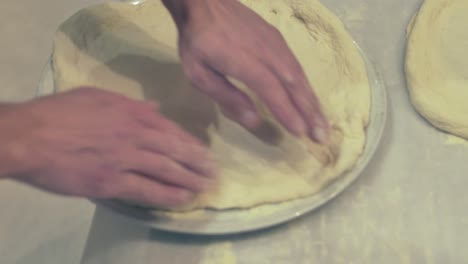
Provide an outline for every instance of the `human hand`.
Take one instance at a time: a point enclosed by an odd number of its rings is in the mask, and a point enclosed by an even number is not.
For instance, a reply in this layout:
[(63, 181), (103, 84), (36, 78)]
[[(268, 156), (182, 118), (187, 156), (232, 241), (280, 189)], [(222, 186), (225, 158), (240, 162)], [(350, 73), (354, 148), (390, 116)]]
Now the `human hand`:
[(319, 102), (310, 86), (302, 68), (279, 31), (270, 25), (254, 12), (236, 0), (211, 1), (201, 0), (164, 0), (166, 5), (173, 15), (179, 30), (179, 49), (185, 72), (193, 85), (216, 100), (221, 106), (226, 115), (248, 128), (255, 128), (261, 121), (258, 112), (253, 103), (246, 94), (237, 89), (226, 77), (231, 77), (247, 85), (266, 105), (279, 122), (293, 134), (299, 136), (306, 135), (315, 141), (323, 143), (327, 141), (329, 126), (320, 108)]
[(157, 107), (150, 103), (131, 100), (123, 96), (91, 88), (79, 88), (66, 93), (51, 96), (15, 106), (0, 119), (0, 127), (3, 133), (0, 139), (4, 153), (0, 155), (10, 157), (10, 164), (3, 164), (0, 160), (0, 166), (10, 168), (7, 172), (15, 178), (46, 190), (62, 194), (100, 199), (116, 198), (149, 205), (168, 207), (178, 207), (190, 202), (196, 194), (210, 187), (213, 180), (213, 172), (214, 166), (204, 146), (155, 111)]

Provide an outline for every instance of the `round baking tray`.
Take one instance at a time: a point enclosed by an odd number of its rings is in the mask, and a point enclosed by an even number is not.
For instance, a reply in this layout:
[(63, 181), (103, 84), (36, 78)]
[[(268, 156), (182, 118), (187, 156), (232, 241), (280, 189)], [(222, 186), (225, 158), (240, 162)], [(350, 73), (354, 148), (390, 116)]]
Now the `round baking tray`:
[[(385, 127), (387, 110), (387, 96), (384, 83), (376, 68), (361, 51), (362, 56), (365, 62), (371, 89), (371, 107), (369, 124), (366, 131), (367, 135), (366, 142), (363, 153), (356, 163), (353, 169), (345, 173), (330, 183), (319, 192), (305, 198), (274, 204), (267, 204), (248, 209), (216, 210), (201, 210), (184, 213), (177, 213), (154, 210), (129, 206), (115, 201), (98, 201), (97, 203), (139, 223), (161, 230), (183, 233), (213, 235), (239, 233), (252, 231), (269, 227), (283, 223), (299, 217), (320, 207), (341, 193), (355, 181), (370, 161), (379, 145)], [(44, 71), (37, 90), (37, 96), (51, 95), (55, 92), (52, 61), (50, 60)], [(132, 2), (133, 5), (140, 2)]]
[[(201, 210), (185, 213), (173, 213), (128, 206), (114, 201), (99, 201), (98, 203), (139, 223), (163, 230), (184, 233), (212, 235), (221, 234), (231, 234), (252, 231), (269, 227), (283, 223), (299, 217), (318, 208), (338, 195), (355, 181), (370, 161), (378, 146), (385, 127), (387, 107), (387, 97), (384, 83), (380, 75), (373, 65), (363, 56), (367, 66), (368, 75), (371, 87), (371, 105), (370, 120), (367, 130), (367, 137), (364, 151), (352, 170), (342, 175), (319, 192), (308, 197), (277, 204), (267, 204), (248, 209), (238, 209), (217, 211), (213, 210)], [(45, 69), (37, 91), (37, 96), (51, 95), (55, 92), (53, 77), (52, 63), (49, 63)]]

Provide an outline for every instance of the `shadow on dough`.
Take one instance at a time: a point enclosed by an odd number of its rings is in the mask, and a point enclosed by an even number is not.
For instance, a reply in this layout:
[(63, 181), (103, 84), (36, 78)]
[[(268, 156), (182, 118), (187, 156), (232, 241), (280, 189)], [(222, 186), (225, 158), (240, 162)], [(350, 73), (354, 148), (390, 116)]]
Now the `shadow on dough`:
[[(175, 49), (157, 40), (142, 30), (135, 24), (124, 18), (107, 6), (102, 5), (96, 8), (86, 9), (80, 12), (62, 25), (60, 30), (69, 37), (77, 48), (83, 53), (88, 55), (101, 62), (103, 66), (119, 74), (135, 81), (141, 85), (145, 99), (158, 101), (160, 108), (160, 112), (175, 122), (184, 129), (204, 142), (209, 144), (208, 128), (213, 125), (217, 127), (221, 112), (217, 110), (216, 103), (193, 87), (185, 76)], [(258, 139), (269, 145), (277, 145), (283, 140), (283, 133), (271, 119), (264, 119), (261, 126), (249, 132)], [(125, 50), (136, 51), (132, 53), (123, 53), (109, 59), (102, 56), (102, 46), (97, 47), (95, 43), (100, 36), (106, 31), (106, 47), (125, 47)], [(105, 28), (113, 21), (118, 21), (118, 28), (132, 36), (121, 37), (125, 34), (112, 34)], [(81, 34), (76, 33), (76, 24), (81, 26)], [(235, 139), (222, 136), (224, 140), (231, 141)], [(93, 73), (98, 73), (100, 69), (93, 69)]]

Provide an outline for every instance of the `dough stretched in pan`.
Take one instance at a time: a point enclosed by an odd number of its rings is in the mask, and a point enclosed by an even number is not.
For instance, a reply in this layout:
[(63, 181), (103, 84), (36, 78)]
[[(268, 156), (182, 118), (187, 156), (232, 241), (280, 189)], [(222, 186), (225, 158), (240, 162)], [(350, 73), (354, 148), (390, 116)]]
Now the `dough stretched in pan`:
[(203, 208), (227, 209), (232, 208), (245, 208), (267, 203), (281, 202), (311, 195), (353, 167), (364, 147), (370, 108), (370, 89), (364, 62), (352, 39), (338, 18), (317, 1), (260, 0), (242, 1), (282, 32), (293, 51), (297, 56), (321, 101), (325, 113), (333, 126), (331, 142), (326, 146), (320, 146), (307, 139), (298, 139), (291, 136), (265, 113), (267, 120), (262, 128), (252, 134), (220, 114), (214, 102), (191, 87), (185, 78), (177, 55), (176, 40), (177, 36), (176, 29), (168, 13), (159, 1), (148, 0), (139, 5), (119, 3), (110, 3), (89, 8), (78, 13), (63, 24), (56, 35), (53, 62), (56, 86), (59, 92), (81, 85), (92, 85), (124, 94), (135, 99), (159, 100), (161, 111), (188, 131), (208, 143), (220, 166), (219, 184), (215, 189), (202, 195), (186, 209)]

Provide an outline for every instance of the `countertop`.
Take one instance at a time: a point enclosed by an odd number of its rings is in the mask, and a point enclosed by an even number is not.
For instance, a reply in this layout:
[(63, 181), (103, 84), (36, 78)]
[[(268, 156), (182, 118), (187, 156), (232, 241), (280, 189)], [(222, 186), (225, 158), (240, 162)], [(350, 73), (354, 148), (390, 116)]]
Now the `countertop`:
[[(454, 139), (433, 128), (414, 111), (408, 98), (403, 70), (407, 24), (420, 5), (421, 0), (347, 0), (322, 0), (325, 4), (343, 20), (357, 42), (383, 75), (389, 96), (389, 117), (381, 146), (370, 164), (358, 181), (337, 198), (319, 210), (297, 220), (274, 228), (243, 235), (212, 237), (177, 235), (152, 230), (136, 224), (106, 209), (98, 207), (92, 223), (82, 262), (83, 264), (172, 263), (230, 264), (295, 263), (468, 263), (468, 193), (465, 188), (468, 184), (468, 144)], [(93, 206), (85, 201), (59, 198), (14, 183), (0, 182), (0, 201), (3, 212), (0, 222), (0, 263), (76, 263), (83, 247)], [(31, 97), (43, 66), (47, 59), (54, 30), (60, 21), (73, 11), (89, 2), (64, 0), (40, 1), (25, 0), (0, 4), (0, 30), (5, 48), (0, 51), (2, 89), (0, 95), (1, 100), (20, 100)]]

